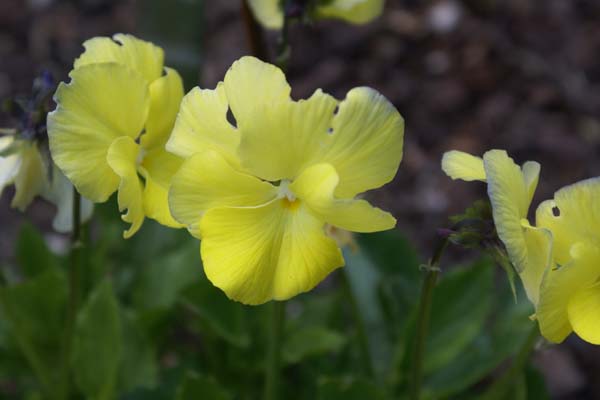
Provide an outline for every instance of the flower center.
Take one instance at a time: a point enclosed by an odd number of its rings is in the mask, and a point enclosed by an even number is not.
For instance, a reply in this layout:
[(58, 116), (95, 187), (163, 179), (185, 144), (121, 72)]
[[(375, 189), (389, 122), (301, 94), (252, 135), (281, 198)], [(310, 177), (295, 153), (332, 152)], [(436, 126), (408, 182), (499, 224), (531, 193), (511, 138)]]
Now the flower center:
[(139, 166), (141, 165), (143, 161), (146, 154), (146, 150), (140, 146), (136, 161), (136, 165)]
[(278, 188), (278, 198), (282, 199), (282, 205), (286, 208), (293, 210), (299, 206), (300, 202), (296, 197), (292, 190), (289, 188), (290, 182), (289, 180), (282, 180)]

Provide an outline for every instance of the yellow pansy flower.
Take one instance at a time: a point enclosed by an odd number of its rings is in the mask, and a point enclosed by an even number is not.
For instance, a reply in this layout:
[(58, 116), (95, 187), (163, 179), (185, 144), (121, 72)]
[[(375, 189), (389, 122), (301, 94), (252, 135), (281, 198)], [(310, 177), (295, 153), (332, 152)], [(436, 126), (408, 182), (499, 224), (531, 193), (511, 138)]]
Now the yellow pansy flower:
[[(185, 96), (166, 149), (187, 159), (173, 178), (169, 196), (170, 209), (175, 219), (186, 225), (192, 234), (201, 239), (201, 254), (207, 277), (231, 298), (247, 304), (260, 304), (272, 299), (284, 300), (311, 289), (335, 269), (344, 265), (343, 257), (334, 239), (326, 235), (325, 224), (355, 232), (370, 232), (392, 229), (396, 221), (390, 214), (372, 206), (365, 200), (354, 199), (356, 195), (381, 186), (393, 179), (402, 157), (404, 122), (398, 111), (378, 92), (367, 87), (353, 88), (342, 102), (318, 90), (308, 99), (293, 102), (290, 96), (291, 89), (281, 69), (252, 57), (244, 57), (234, 63), (214, 90), (194, 89)], [(228, 122), (227, 116), (230, 109), (236, 124)]]
[(536, 313), (543, 336), (554, 342), (561, 342), (573, 331), (584, 340), (594, 344), (600, 344), (600, 177), (579, 182), (561, 189), (555, 193), (554, 199), (541, 203), (536, 213), (539, 225), (552, 231), (554, 242), (554, 257), (556, 265), (544, 278), (541, 288), (540, 303)]
[[(309, 12), (316, 18), (328, 18), (341, 19), (354, 24), (363, 24), (368, 23), (382, 14), (384, 5), (384, 0), (318, 0), (314, 6), (310, 6)], [(264, 26), (270, 29), (281, 29), (283, 25), (284, 11), (283, 11), (285, 0), (248, 0), (249, 5), (256, 19)]]
[(117, 34), (113, 38), (99, 37), (84, 42), (85, 52), (75, 61), (69, 84), (61, 83), (54, 97), (58, 108), (48, 116), (48, 130), (51, 154), (55, 162), (82, 195), (96, 202), (104, 202), (118, 189), (119, 210), (128, 212), (121, 217), (132, 225), (123, 235), (129, 237), (138, 230), (146, 216), (172, 228), (181, 226), (170, 216), (167, 198), (170, 179), (182, 162), (179, 158), (165, 151), (164, 147), (175, 119), (183, 93), (182, 81), (177, 71), (163, 66), (164, 54), (161, 48), (129, 35)]
[(539, 178), (540, 165), (536, 162), (528, 161), (520, 168), (504, 150), (489, 150), (482, 158), (458, 151), (451, 151), (444, 154), (442, 161), (442, 170), (453, 179), (469, 181), (477, 180), (487, 182), (487, 191), (492, 207), (494, 222), (498, 236), (505, 246), (510, 260), (520, 276), (528, 298), (534, 305), (538, 305), (542, 279), (552, 262), (552, 237), (549, 230), (532, 226), (526, 218)]

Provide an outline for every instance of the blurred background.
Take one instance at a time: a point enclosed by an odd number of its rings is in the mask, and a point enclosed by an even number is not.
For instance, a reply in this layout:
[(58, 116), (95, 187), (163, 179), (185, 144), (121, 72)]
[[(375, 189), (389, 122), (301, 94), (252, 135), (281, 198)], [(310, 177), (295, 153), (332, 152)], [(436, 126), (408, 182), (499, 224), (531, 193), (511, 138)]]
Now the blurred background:
[[(485, 194), (483, 184), (453, 183), (439, 170), (442, 152), (455, 148), (480, 155), (489, 148), (506, 149), (518, 163), (533, 159), (543, 166), (534, 206), (564, 185), (600, 174), (600, 0), (387, 0), (384, 15), (369, 25), (358, 27), (335, 21), (321, 21), (311, 26), (294, 26), (291, 33), (292, 52), (288, 77), (296, 99), (308, 96), (318, 87), (341, 99), (354, 86), (371, 86), (385, 95), (399, 110), (406, 120), (404, 161), (394, 182), (370, 195), (375, 203), (397, 216), (399, 229), (426, 260), (437, 228), (446, 226), (448, 216), (457, 213)], [(29, 93), (33, 78), (42, 70), (50, 70), (58, 81), (65, 80), (75, 58), (81, 53), (83, 41), (94, 36), (126, 32), (154, 42), (166, 49), (166, 65), (177, 68), (184, 77), (187, 91), (195, 85), (213, 89), (233, 61), (250, 52), (239, 1), (193, 0), (0, 0), (0, 98)], [(535, 360), (554, 399), (600, 399), (600, 350), (571, 337), (565, 344), (539, 351)], [(4, 264), (14, 259), (15, 238), (25, 220), (30, 219), (44, 231), (51, 248), (66, 250), (67, 238), (51, 232), (52, 206), (40, 200), (23, 215), (8, 206), (14, 190), (8, 187), (0, 201), (0, 258)], [(473, 259), (472, 253), (454, 250), (450, 257), (457, 260)], [(273, 49), (277, 34), (267, 33), (267, 41)], [(0, 114), (0, 126), (10, 126), (9, 118)]]

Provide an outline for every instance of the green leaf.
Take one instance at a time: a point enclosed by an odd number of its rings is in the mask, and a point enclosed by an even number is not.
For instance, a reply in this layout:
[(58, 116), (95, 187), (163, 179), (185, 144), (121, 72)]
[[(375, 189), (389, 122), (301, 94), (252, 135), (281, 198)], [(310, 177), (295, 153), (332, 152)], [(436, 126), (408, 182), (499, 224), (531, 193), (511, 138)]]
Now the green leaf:
[(38, 275), (44, 271), (58, 266), (58, 261), (56, 257), (48, 248), (44, 239), (38, 230), (28, 223), (24, 223), (21, 228), (17, 240), (15, 252), (17, 262), (26, 277), (32, 278)]
[(82, 392), (90, 399), (100, 400), (111, 399), (114, 394), (118, 378), (119, 366), (122, 356), (122, 335), (119, 305), (114, 295), (110, 281), (104, 279), (91, 294), (79, 313), (76, 324), (72, 358), (72, 365), (74, 373), (75, 381)]
[(339, 333), (323, 327), (313, 326), (293, 331), (286, 336), (282, 351), (283, 358), (285, 362), (290, 364), (297, 363), (308, 357), (331, 353), (336, 353), (340, 351), (346, 343), (346, 338)]
[(186, 375), (180, 387), (179, 387), (176, 399), (179, 400), (197, 400), (201, 399), (220, 400), (227, 400), (232, 398), (213, 378), (204, 376), (189, 372)]
[(350, 378), (338, 379), (324, 378), (326, 379), (321, 379), (318, 385), (318, 400), (381, 400), (385, 399), (383, 391), (374, 383), (364, 378)]

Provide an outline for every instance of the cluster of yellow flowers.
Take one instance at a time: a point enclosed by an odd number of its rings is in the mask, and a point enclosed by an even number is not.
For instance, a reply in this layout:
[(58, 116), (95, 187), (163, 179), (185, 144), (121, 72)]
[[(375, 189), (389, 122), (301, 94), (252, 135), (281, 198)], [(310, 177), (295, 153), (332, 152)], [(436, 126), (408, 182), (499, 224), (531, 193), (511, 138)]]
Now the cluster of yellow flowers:
[[(235, 62), (214, 90), (195, 88), (183, 97), (182, 81), (176, 71), (163, 67), (163, 51), (152, 44), (127, 35), (116, 35), (112, 38), (94, 38), (84, 43), (85, 51), (75, 62), (69, 84), (61, 83), (55, 95), (57, 109), (48, 116), (48, 131), (52, 158), (83, 196), (95, 202), (104, 202), (117, 190), (120, 211), (128, 210), (122, 218), (131, 224), (124, 237), (129, 237), (137, 231), (146, 216), (170, 227), (185, 227), (201, 241), (201, 254), (207, 277), (231, 298), (249, 304), (259, 304), (273, 299), (282, 300), (311, 289), (333, 270), (344, 265), (342, 254), (334, 239), (326, 234), (327, 226), (358, 232), (373, 232), (395, 227), (395, 218), (355, 196), (381, 186), (394, 178), (402, 157), (404, 123), (398, 111), (380, 93), (365, 87), (352, 89), (342, 102), (318, 90), (307, 100), (293, 101), (290, 96), (291, 90), (281, 69), (252, 57), (244, 57)], [(234, 115), (235, 125), (227, 121), (228, 110)]]
[(490, 150), (481, 158), (463, 152), (453, 151), (444, 154), (441, 167), (450, 178), (470, 181), (477, 180), (487, 182), (487, 191), (492, 205), (494, 221), (498, 235), (506, 247), (509, 257), (519, 274), (528, 297), (534, 306), (542, 335), (552, 342), (561, 342), (573, 331), (583, 339), (594, 344), (600, 343), (600, 178), (588, 179), (563, 188), (555, 193), (554, 199), (541, 202), (536, 211), (536, 226), (531, 225), (526, 218), (539, 178), (540, 164), (529, 161), (519, 168), (504, 150)]

